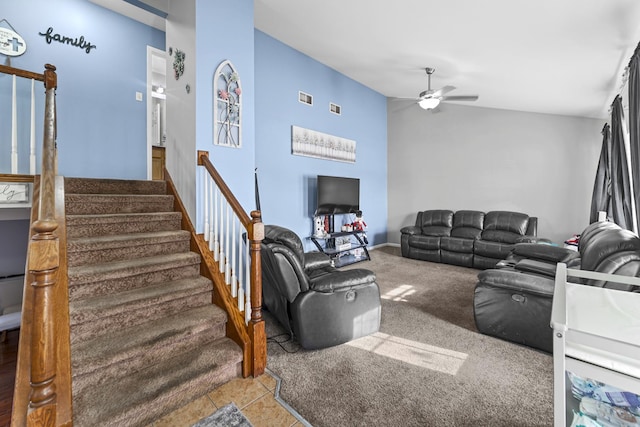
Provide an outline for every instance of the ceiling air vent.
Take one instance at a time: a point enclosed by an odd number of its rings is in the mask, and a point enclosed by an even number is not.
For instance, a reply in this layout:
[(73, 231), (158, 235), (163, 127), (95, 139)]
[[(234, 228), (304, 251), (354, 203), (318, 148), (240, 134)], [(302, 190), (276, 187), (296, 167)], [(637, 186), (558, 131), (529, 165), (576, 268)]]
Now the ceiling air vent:
[(299, 91), (299, 102), (309, 105), (313, 105), (313, 96), (309, 94)]
[(338, 105), (333, 103), (330, 103), (330, 112), (336, 114), (336, 115), (340, 115), (341, 113), (341, 106)]

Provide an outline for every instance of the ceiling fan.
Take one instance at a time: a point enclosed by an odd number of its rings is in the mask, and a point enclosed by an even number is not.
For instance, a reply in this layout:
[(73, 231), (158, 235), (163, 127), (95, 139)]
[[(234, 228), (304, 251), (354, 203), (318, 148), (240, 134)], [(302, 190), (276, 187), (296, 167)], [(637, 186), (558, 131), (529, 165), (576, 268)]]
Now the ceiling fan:
[(445, 96), (445, 94), (457, 88), (453, 86), (445, 86), (438, 90), (431, 89), (431, 76), (434, 72), (435, 68), (426, 67), (425, 70), (428, 77), (428, 89), (420, 93), (416, 100), (419, 106), (424, 109), (429, 110), (436, 108), (440, 103), (442, 101), (475, 101), (479, 98), (478, 95)]

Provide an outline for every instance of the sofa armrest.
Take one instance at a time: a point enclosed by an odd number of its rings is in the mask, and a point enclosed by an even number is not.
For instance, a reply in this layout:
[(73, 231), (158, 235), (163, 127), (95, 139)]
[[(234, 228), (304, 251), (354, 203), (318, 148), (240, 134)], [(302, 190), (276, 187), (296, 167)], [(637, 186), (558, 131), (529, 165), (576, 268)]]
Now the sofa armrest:
[(420, 227), (414, 226), (408, 226), (404, 227), (400, 230), (402, 234), (414, 235), (418, 235), (422, 234), (422, 231)]
[(521, 257), (546, 261), (554, 263), (563, 262), (567, 262), (575, 258), (579, 257), (579, 253), (575, 251), (562, 247), (542, 244), (530, 243), (519, 243), (514, 246), (513, 253)]
[(337, 271), (330, 274), (326, 274), (311, 280), (310, 289), (318, 292), (329, 293), (336, 291), (345, 290), (376, 282), (375, 281), (376, 277), (372, 271), (364, 269), (353, 269), (351, 270)]
[(514, 268), (515, 270), (529, 273), (533, 273), (545, 276), (552, 278), (555, 278), (557, 263), (546, 261), (537, 260), (529, 259), (524, 259), (515, 264)]

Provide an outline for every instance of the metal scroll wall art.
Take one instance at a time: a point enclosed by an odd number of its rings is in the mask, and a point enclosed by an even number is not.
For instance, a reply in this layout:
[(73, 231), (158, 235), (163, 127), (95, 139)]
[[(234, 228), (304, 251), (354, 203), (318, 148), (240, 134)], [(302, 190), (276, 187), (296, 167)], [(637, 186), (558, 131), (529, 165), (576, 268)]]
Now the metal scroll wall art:
[(242, 135), (241, 131), (242, 115), (242, 92), (240, 78), (234, 66), (229, 60), (225, 60), (217, 68), (214, 75), (213, 87), (214, 97), (213, 119), (214, 129), (213, 133), (214, 144), (217, 145), (237, 148), (241, 148), (242, 144)]
[(292, 154), (297, 155), (344, 162), (355, 163), (356, 157), (356, 141), (351, 140), (295, 126), (292, 126)]

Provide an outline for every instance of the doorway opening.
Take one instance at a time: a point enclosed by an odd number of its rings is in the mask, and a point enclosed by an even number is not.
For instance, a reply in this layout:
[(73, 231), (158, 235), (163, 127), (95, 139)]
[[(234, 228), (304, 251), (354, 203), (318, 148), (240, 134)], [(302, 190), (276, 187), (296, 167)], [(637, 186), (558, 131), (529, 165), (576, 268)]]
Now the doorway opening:
[(164, 179), (166, 133), (166, 52), (147, 45), (147, 179)]

